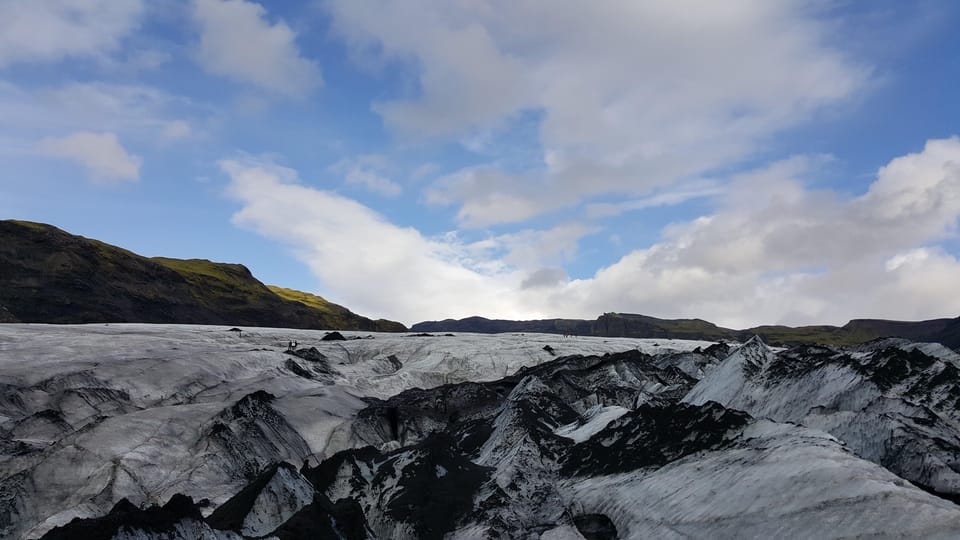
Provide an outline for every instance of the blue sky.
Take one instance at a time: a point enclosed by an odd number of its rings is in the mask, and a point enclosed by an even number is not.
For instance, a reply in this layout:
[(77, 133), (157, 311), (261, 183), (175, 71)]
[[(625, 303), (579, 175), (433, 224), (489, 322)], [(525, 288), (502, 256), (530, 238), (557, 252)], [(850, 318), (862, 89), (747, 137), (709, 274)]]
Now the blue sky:
[(413, 321), (478, 314), (507, 318), (594, 317), (605, 311), (627, 311), (665, 317), (702, 317), (724, 325), (839, 323), (858, 316), (915, 319), (960, 315), (957, 219), (960, 214), (960, 10), (954, 2), (736, 1), (727, 2), (484, 0), (257, 2), (242, 0), (9, 0), (0, 8), (0, 216), (41, 221), (150, 256), (193, 257), (246, 264), (261, 281), (317, 293), (367, 315)]

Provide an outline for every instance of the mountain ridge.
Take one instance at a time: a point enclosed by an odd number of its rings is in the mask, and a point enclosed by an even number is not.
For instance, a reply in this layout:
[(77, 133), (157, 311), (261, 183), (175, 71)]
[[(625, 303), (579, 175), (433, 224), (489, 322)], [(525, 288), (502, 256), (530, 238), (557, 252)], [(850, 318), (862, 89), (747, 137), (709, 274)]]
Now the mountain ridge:
[[(51, 225), (26, 221), (0, 220), (0, 323), (19, 322), (65, 323), (128, 322), (283, 326), (292, 328), (407, 332), (407, 328), (399, 322), (364, 317), (313, 294), (261, 283), (242, 264), (220, 263), (202, 259), (148, 258), (101, 241), (71, 234)], [(740, 330), (721, 327), (703, 319), (662, 319), (645, 315), (609, 312), (593, 320), (557, 318), (522, 321), (474, 317), (417, 322), (409, 330), (417, 332), (530, 333), (568, 334), (585, 336), (745, 341), (756, 334), (772, 345), (789, 346), (807, 343), (837, 346), (852, 346), (883, 337), (939, 342), (953, 349), (960, 348), (960, 317), (913, 321), (854, 319), (842, 326), (818, 325), (796, 327), (766, 325)]]
[(960, 318), (944, 318), (919, 321), (900, 321), (877, 319), (854, 319), (842, 326), (816, 325), (793, 327), (778, 325), (764, 325), (741, 330), (725, 328), (701, 319), (664, 319), (643, 315), (611, 312), (603, 314), (595, 320), (575, 319), (544, 319), (520, 321), (487, 318), (476, 316), (459, 319), (420, 322), (411, 326), (410, 330), (416, 332), (531, 333), (573, 334), (582, 336), (746, 341), (756, 334), (772, 345), (789, 346), (810, 343), (839, 346), (858, 345), (878, 338), (897, 337), (919, 341), (934, 341), (955, 349), (960, 347)]
[(315, 295), (266, 285), (255, 278), (248, 268), (240, 264), (220, 263), (202, 259), (147, 258), (120, 247), (69, 233), (51, 225), (24, 221), (0, 220), (0, 322), (76, 323), (127, 322), (276, 326), (311, 329), (386, 331), (406, 331), (406, 326), (394, 321), (369, 319)]

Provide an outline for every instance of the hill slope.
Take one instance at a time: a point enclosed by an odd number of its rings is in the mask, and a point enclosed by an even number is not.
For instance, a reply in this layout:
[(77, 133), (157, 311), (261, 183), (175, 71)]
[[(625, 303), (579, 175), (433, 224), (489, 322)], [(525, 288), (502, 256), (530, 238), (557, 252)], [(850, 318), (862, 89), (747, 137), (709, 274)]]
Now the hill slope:
[(220, 324), (325, 329), (346, 329), (376, 331), (405, 331), (404, 325), (391, 321), (368, 319), (319, 297), (285, 289), (271, 289), (256, 279), (245, 266), (195, 259), (147, 258), (105, 243), (70, 234), (50, 225), (19, 221), (0, 221), (0, 322), (90, 323), (95, 322), (131, 322)]
[(430, 321), (414, 324), (410, 330), (420, 332), (449, 332), (453, 331), (487, 333), (522, 332), (535, 332), (610, 337), (655, 338), (745, 341), (754, 335), (760, 335), (767, 343), (786, 346), (808, 343), (837, 346), (855, 345), (883, 337), (900, 337), (913, 340), (938, 342), (952, 348), (960, 348), (960, 319), (938, 319), (913, 322), (866, 319), (852, 320), (842, 327), (824, 325), (798, 327), (776, 326), (762, 326), (741, 330), (724, 328), (700, 319), (661, 319), (637, 314), (607, 313), (594, 320), (552, 319), (524, 321), (496, 320), (474, 317), (457, 320)]

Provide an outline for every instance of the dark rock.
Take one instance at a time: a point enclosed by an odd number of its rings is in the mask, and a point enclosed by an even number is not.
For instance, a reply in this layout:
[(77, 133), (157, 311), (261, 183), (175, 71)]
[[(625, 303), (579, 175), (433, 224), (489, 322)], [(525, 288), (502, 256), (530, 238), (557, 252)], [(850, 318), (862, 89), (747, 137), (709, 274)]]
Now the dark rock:
[(366, 540), (373, 537), (367, 525), (363, 511), (359, 504), (353, 499), (342, 499), (333, 504), (326, 495), (318, 494), (312, 503), (304, 507), (270, 535), (281, 540), (315, 540), (319, 539), (356, 540)]
[(296, 468), (285, 462), (270, 465), (239, 492), (217, 508), (207, 519), (207, 523), (217, 530), (230, 530), (238, 533), (242, 530), (244, 520), (251, 510), (257, 498), (277, 472), (279, 468), (284, 467), (296, 473)]
[(435, 431), (441, 431), (456, 422), (485, 417), (492, 414), (499, 407), (509, 390), (490, 383), (463, 383), (452, 385), (445, 385), (426, 390), (416, 388), (405, 391), (385, 401), (376, 400), (369, 406), (359, 412), (353, 428), (356, 436), (368, 444), (379, 445), (391, 441), (397, 441), (404, 445), (416, 443)]
[(53, 529), (43, 536), (43, 540), (73, 540), (81, 538), (85, 540), (111, 540), (122, 527), (161, 535), (173, 532), (177, 524), (186, 519), (202, 521), (201, 512), (190, 497), (176, 493), (163, 507), (153, 506), (143, 511), (125, 499), (121, 499), (106, 516), (89, 519), (76, 518), (66, 525)]
[(309, 361), (314, 372), (326, 375), (337, 375), (338, 373), (330, 364), (328, 358), (314, 347), (309, 348), (291, 349), (286, 350), (285, 353)]
[(324, 335), (321, 339), (321, 341), (344, 341), (347, 339), (339, 332), (335, 331), (333, 332), (329, 332)]
[(298, 364), (298, 363), (291, 359), (287, 359), (284, 364), (286, 368), (292, 372), (296, 375), (309, 379), (313, 379), (315, 375)]
[(4, 305), (0, 305), (0, 323), (15, 323), (20, 322)]
[(714, 402), (708, 402), (703, 405), (697, 406), (680, 403), (664, 407), (643, 405), (612, 422), (605, 428), (586, 441), (573, 447), (563, 464), (562, 473), (569, 476), (593, 476), (625, 472), (645, 467), (660, 466), (697, 452), (722, 448), (729, 444), (736, 432), (746, 426), (752, 418), (747, 413), (727, 409)]
[(276, 396), (271, 393), (264, 390), (258, 390), (245, 396), (238, 401), (233, 407), (236, 411), (241, 411), (252, 404), (259, 403), (267, 404), (276, 399)]
[(16, 456), (20, 456), (43, 450), (46, 445), (38, 443), (30, 444), (20, 440), (11, 439), (7, 434), (0, 433), (0, 454), (10, 457)]
[(891, 347), (884, 350), (874, 358), (871, 367), (870, 379), (883, 389), (887, 389), (904, 380), (923, 371), (934, 363), (935, 359), (917, 349), (906, 351), (898, 347)]
[(417, 532), (417, 538), (441, 540), (447, 532), (452, 531), (460, 518), (472, 510), (475, 493), (488, 477), (491, 469), (476, 465), (464, 457), (450, 452), (454, 445), (453, 438), (445, 434), (434, 434), (409, 450), (416, 453), (419, 458), (403, 469), (395, 494), (387, 504), (387, 514), (395, 520), (411, 524)]
[(336, 481), (341, 471), (345, 469), (350, 471), (349, 475), (351, 487), (356, 490), (363, 489), (361, 465), (374, 462), (383, 456), (382, 452), (371, 446), (357, 448), (341, 451), (326, 459), (315, 467), (304, 466), (300, 472), (320, 493), (324, 492)]
[[(414, 529), (417, 538), (438, 540), (455, 528), (460, 519), (472, 510), (475, 495), (480, 486), (489, 478), (490, 469), (475, 464), (455, 450), (457, 442), (448, 433), (436, 432), (414, 445), (384, 454), (371, 447), (344, 451), (336, 454), (315, 468), (305, 468), (303, 474), (316, 486), (319, 493), (324, 494), (328, 487), (346, 477), (353, 491), (376, 493), (379, 504), (378, 510), (397, 522), (406, 523)], [(363, 471), (376, 471), (372, 477), (364, 476)]]
[(723, 342), (718, 342), (708, 347), (702, 351), (704, 355), (712, 356), (715, 358), (720, 359), (724, 358), (730, 354), (730, 346)]
[(808, 373), (831, 362), (835, 362), (847, 364), (852, 361), (848, 356), (840, 354), (836, 350), (825, 347), (808, 345), (802, 345), (791, 348), (776, 355), (766, 368), (766, 372), (770, 374), (770, 381), (776, 381), (791, 377), (798, 377)]
[(387, 357), (387, 361), (390, 362), (394, 372), (397, 371), (403, 367), (403, 363), (394, 355), (390, 355)]
[(314, 347), (309, 348), (291, 349), (284, 351), (284, 352), (312, 362), (326, 362), (328, 358)]
[(587, 540), (618, 540), (619, 536), (616, 528), (612, 521), (605, 514), (584, 514), (574, 517), (573, 521), (580, 534)]
[(242, 398), (213, 417), (204, 431), (206, 436), (200, 438), (197, 444), (209, 457), (205, 466), (222, 468), (223, 474), (242, 478), (248, 481), (252, 480), (265, 468), (279, 459), (298, 461), (311, 454), (309, 446), (284, 417), (271, 406), (276, 397), (262, 389)]

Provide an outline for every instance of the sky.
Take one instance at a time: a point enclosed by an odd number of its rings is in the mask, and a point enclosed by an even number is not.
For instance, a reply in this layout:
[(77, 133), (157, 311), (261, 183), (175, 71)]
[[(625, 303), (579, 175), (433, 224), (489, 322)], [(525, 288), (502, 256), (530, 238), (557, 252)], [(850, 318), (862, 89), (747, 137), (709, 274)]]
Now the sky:
[(250, 0), (0, 0), (0, 218), (40, 221), (146, 255), (243, 263), (263, 282), (315, 293), (367, 316), (412, 322), (479, 315), (494, 318), (593, 318), (605, 312), (628, 312), (668, 318), (695, 317), (738, 329), (760, 324), (842, 324), (852, 318), (922, 319), (960, 316), (960, 33), (960, 4), (951, 0), (854, 2), (842, 0), (689, 0), (341, 0), (257, 2)]

